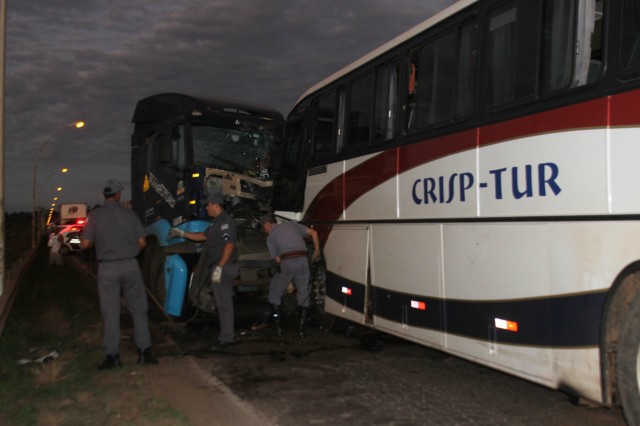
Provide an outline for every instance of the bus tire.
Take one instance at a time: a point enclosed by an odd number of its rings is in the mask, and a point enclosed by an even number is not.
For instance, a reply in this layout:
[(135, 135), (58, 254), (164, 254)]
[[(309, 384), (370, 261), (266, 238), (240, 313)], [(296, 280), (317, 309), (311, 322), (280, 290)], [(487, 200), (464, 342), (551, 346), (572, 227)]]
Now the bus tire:
[(311, 298), (311, 307), (313, 312), (317, 318), (321, 330), (331, 332), (346, 332), (349, 322), (344, 319), (328, 313), (324, 310), (324, 303), (326, 292), (326, 266), (323, 261), (311, 263), (311, 286), (310, 290)]
[(640, 425), (640, 386), (640, 293), (633, 298), (622, 324), (618, 346), (617, 359), (617, 377), (619, 398), (621, 403), (624, 415), (629, 425)]

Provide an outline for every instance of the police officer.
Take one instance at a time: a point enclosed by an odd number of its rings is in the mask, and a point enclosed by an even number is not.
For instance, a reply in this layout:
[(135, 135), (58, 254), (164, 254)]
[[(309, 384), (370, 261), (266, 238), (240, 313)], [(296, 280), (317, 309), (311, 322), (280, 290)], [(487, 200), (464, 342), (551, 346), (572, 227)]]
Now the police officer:
[(207, 256), (207, 264), (211, 272), (211, 278), (220, 324), (220, 333), (217, 341), (212, 349), (217, 350), (234, 343), (234, 318), (233, 295), (233, 281), (239, 274), (239, 265), (237, 261), (237, 235), (235, 222), (226, 212), (224, 208), (224, 199), (221, 193), (213, 193), (205, 200), (207, 213), (213, 220), (205, 232), (188, 232), (172, 227), (169, 232), (170, 237), (180, 237), (199, 242), (206, 242), (205, 252)]
[(110, 369), (122, 366), (119, 355), (120, 329), (121, 293), (123, 294), (134, 324), (134, 340), (138, 348), (138, 364), (157, 364), (158, 360), (152, 356), (151, 340), (148, 322), (148, 304), (141, 273), (136, 257), (146, 244), (144, 229), (133, 211), (122, 207), (119, 203), (123, 187), (119, 181), (110, 178), (103, 191), (105, 202), (103, 206), (93, 210), (89, 215), (81, 237), (81, 248), (86, 250), (94, 245), (98, 262), (98, 284), (100, 304), (104, 322), (104, 340), (105, 358), (97, 369)]
[(298, 334), (300, 338), (306, 337), (305, 329), (309, 304), (309, 288), (310, 274), (305, 237), (310, 236), (314, 244), (313, 262), (320, 260), (320, 251), (318, 235), (315, 230), (295, 222), (286, 222), (278, 224), (272, 216), (267, 215), (263, 217), (261, 221), (264, 231), (268, 234), (267, 245), (271, 256), (279, 266), (279, 271), (273, 278), (270, 285), (268, 300), (272, 307), (272, 318), (278, 335), (282, 336), (281, 319), (282, 312), (281, 307), (282, 297), (289, 283), (293, 282), (297, 290), (296, 295), (298, 310)]

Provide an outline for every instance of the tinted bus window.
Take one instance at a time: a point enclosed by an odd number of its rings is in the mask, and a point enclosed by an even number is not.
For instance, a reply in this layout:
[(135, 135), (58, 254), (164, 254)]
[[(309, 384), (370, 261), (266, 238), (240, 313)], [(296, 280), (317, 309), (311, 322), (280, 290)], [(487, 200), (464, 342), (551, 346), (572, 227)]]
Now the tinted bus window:
[(487, 44), (487, 60), (488, 64), (486, 101), (488, 105), (502, 104), (515, 99), (515, 86), (516, 60), (517, 56), (516, 47), (516, 4), (510, 3), (493, 11), (489, 18), (489, 36)]
[(349, 122), (348, 145), (353, 146), (367, 144), (370, 139), (371, 120), (373, 107), (374, 81), (373, 72), (366, 75), (356, 80), (351, 84), (350, 91), (350, 99), (348, 116)]
[(477, 24), (474, 22), (461, 27), (460, 36), (458, 60), (457, 87), (454, 99), (455, 105), (455, 117), (458, 118), (470, 115), (473, 111), (475, 104), (477, 89), (476, 83), (477, 79), (478, 53), (478, 38)]
[(336, 133), (336, 92), (332, 91), (331, 93), (318, 99), (315, 106), (315, 119), (313, 145), (313, 159), (329, 157), (333, 152), (334, 136)]
[(541, 92), (546, 92), (569, 87), (572, 80), (574, 63), (575, 51), (576, 4), (575, 0), (554, 0), (545, 2), (543, 26), (541, 78)]
[(394, 63), (380, 67), (376, 70), (374, 123), (373, 132), (374, 142), (380, 142), (392, 139), (395, 133), (394, 133), (397, 110), (398, 78), (397, 80), (398, 70), (397, 64)]
[(636, 0), (622, 0), (621, 33), (619, 55), (618, 61), (621, 68), (625, 71), (635, 70), (636, 72), (640, 70), (640, 3)]

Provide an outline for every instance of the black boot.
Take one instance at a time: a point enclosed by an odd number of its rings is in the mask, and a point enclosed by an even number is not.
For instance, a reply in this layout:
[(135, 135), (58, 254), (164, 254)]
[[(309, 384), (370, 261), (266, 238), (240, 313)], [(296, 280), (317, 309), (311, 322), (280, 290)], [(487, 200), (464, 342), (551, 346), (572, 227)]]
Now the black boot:
[(276, 304), (272, 305), (271, 306), (271, 316), (276, 333), (278, 337), (282, 337), (283, 333), (281, 321), (282, 315), (282, 309), (280, 305), (274, 305)]
[(152, 356), (151, 346), (147, 348), (143, 349), (138, 349), (138, 359), (137, 363), (146, 365), (149, 364), (158, 364), (159, 360)]
[(102, 362), (96, 367), (100, 370), (114, 369), (114, 368), (118, 367), (122, 367), (122, 363), (121, 362), (118, 354), (107, 354)]
[(308, 314), (308, 308), (306, 307), (299, 306), (298, 309), (298, 334), (299, 338), (303, 339), (306, 338), (306, 325)]

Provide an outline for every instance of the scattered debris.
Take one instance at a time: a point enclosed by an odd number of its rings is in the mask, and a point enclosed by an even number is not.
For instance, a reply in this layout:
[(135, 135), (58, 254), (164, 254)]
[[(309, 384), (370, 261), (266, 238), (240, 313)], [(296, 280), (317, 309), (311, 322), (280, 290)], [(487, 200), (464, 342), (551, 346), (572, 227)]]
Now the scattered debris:
[(35, 359), (29, 359), (23, 358), (18, 360), (17, 362), (20, 366), (24, 366), (32, 364), (43, 364), (47, 362), (51, 361), (59, 357), (61, 355), (56, 351), (52, 351), (46, 355), (40, 357)]

